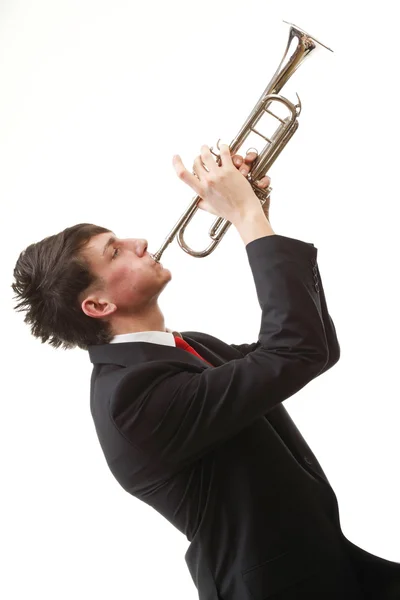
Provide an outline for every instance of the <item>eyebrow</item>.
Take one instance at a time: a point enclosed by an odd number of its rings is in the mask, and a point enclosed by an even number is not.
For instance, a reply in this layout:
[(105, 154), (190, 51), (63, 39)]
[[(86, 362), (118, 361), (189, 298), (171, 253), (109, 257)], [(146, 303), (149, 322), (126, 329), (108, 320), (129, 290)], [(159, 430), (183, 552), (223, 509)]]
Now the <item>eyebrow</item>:
[(116, 237), (113, 236), (109, 238), (105, 245), (103, 249), (102, 256), (104, 256), (106, 252), (110, 245), (111, 245), (116, 241)]

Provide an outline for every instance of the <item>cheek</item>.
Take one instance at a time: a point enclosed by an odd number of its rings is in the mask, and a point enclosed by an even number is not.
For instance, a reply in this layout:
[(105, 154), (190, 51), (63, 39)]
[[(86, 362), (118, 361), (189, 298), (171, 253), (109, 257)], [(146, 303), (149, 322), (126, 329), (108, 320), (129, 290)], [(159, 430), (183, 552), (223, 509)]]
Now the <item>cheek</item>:
[(108, 282), (110, 289), (115, 290), (121, 291), (125, 288), (127, 289), (132, 286), (132, 282), (134, 281), (134, 271), (128, 267), (130, 265), (125, 265), (120, 262), (118, 265), (116, 264), (112, 266), (114, 267), (109, 275)]
[(133, 265), (129, 263), (127, 264), (119, 265), (118, 269), (114, 271), (111, 280), (112, 289), (118, 290), (119, 295), (129, 295), (133, 293), (139, 293), (147, 289), (153, 275), (148, 265)]

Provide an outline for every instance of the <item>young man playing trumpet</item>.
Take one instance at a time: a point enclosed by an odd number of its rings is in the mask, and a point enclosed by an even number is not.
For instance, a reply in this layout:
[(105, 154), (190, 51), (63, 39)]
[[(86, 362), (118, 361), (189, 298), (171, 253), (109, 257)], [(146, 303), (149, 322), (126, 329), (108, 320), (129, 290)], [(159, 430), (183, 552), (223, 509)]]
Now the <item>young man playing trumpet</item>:
[[(56, 347), (78, 347), (87, 350), (93, 366), (90, 407), (99, 441), (112, 474), (126, 491), (150, 505), (187, 536), (190, 543), (185, 559), (201, 600), (357, 600), (394, 600), (400, 597), (400, 565), (369, 554), (346, 539), (341, 530), (336, 496), (318, 461), (283, 406), (283, 402), (337, 363), (341, 354), (333, 322), (329, 314), (317, 262), (317, 249), (311, 244), (274, 233), (268, 219), (268, 202), (262, 207), (246, 176), (257, 154), (231, 157), (228, 146), (221, 145), (221, 165), (217, 165), (206, 145), (194, 162), (194, 175), (188, 172), (178, 155), (173, 162), (177, 175), (202, 198), (198, 207), (228, 220), (236, 227), (245, 246), (261, 310), (261, 323), (257, 342), (231, 345), (203, 332), (174, 332), (167, 329), (157, 300), (171, 278), (171, 273), (150, 257), (145, 239), (116, 239), (108, 229), (88, 224), (78, 224), (28, 247), (17, 259), (14, 288), (33, 334)], [(258, 185), (265, 189), (271, 180), (265, 176)]]

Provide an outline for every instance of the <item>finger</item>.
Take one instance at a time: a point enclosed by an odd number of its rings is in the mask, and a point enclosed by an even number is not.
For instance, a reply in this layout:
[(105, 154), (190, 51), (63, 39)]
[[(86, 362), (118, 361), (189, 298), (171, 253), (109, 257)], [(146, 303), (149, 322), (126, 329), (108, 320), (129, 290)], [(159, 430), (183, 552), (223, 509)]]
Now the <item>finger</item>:
[(245, 164), (249, 165), (251, 166), (252, 164), (258, 156), (257, 152), (248, 152), (245, 157), (244, 160)]
[(255, 180), (255, 184), (259, 187), (264, 189), (268, 187), (269, 186), (271, 182), (271, 178), (269, 176), (265, 176), (260, 179), (256, 181)]
[(197, 156), (193, 164), (193, 170), (195, 174), (200, 180), (208, 172), (205, 167), (203, 163), (202, 158), (201, 156)]
[(224, 167), (234, 166), (231, 155), (229, 146), (228, 145), (224, 143), (220, 143), (219, 145), (221, 161), (221, 165)]
[(232, 160), (235, 166), (238, 168), (242, 165), (243, 161), (243, 157), (241, 155), (237, 154), (232, 157)]
[(249, 175), (250, 169), (251, 167), (248, 165), (246, 164), (244, 162), (240, 168), (240, 171), (243, 175), (247, 177), (248, 173)]
[(192, 174), (185, 168), (181, 159), (179, 155), (174, 155), (173, 160), (173, 165), (176, 172), (179, 178), (192, 188), (200, 196), (202, 191), (201, 189), (199, 180), (196, 176)]
[(240, 171), (244, 176), (248, 175), (252, 167), (254, 162), (258, 155), (257, 152), (248, 152), (245, 157), (242, 166), (240, 167)]
[(215, 170), (218, 166), (216, 162), (211, 153), (210, 148), (206, 145), (202, 145), (201, 148), (201, 159), (208, 170), (209, 171)]

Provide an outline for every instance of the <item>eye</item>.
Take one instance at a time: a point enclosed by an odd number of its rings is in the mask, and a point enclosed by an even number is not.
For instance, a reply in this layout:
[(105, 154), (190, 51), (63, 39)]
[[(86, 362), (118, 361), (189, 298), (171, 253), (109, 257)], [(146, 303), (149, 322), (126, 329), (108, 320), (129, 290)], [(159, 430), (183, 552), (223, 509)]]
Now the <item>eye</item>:
[(119, 250), (119, 248), (116, 248), (113, 253), (112, 255), (112, 259), (114, 259), (116, 255), (116, 254)]

